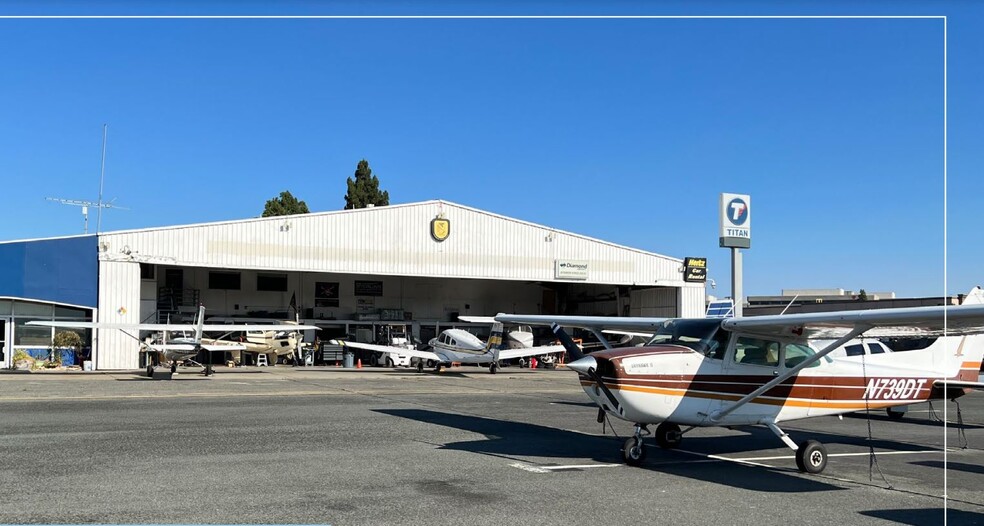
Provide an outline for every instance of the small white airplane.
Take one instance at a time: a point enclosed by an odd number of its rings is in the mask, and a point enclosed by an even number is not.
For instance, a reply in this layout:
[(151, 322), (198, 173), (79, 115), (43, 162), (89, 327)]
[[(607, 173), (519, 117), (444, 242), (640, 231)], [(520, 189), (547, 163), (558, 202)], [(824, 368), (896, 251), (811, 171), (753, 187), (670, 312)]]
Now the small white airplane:
[(490, 373), (495, 374), (499, 367), (499, 361), (555, 353), (564, 352), (563, 345), (557, 345), (512, 349), (500, 349), (502, 342), (503, 323), (494, 322), (488, 342), (484, 342), (476, 336), (463, 329), (446, 329), (437, 337), (430, 340), (431, 351), (414, 350), (398, 347), (352, 342), (340, 342), (346, 346), (378, 352), (408, 355), (417, 359), (417, 372), (423, 372), (425, 362), (433, 363), (436, 371), (440, 371), (442, 367), (450, 367), (452, 362), (482, 365), (488, 364)]
[[(976, 389), (984, 389), (978, 378), (984, 351), (984, 292), (977, 286), (961, 306), (863, 310), (747, 317), (690, 319), (558, 316), (500, 314), (495, 319), (501, 322), (548, 325), (564, 343), (571, 361), (566, 366), (579, 374), (581, 387), (599, 408), (599, 422), (608, 415), (634, 423), (635, 431), (622, 447), (622, 457), (629, 465), (639, 465), (647, 455), (643, 438), (652, 434), (662, 448), (677, 448), (684, 434), (697, 427), (765, 426), (794, 451), (799, 470), (819, 474), (827, 465), (827, 451), (819, 441), (807, 440), (797, 444), (778, 426), (781, 422), (879, 408), (895, 408), (936, 399), (954, 399)], [(937, 342), (923, 349), (885, 354), (863, 361), (831, 360), (827, 355), (862, 334), (872, 337), (938, 337)], [(612, 349), (600, 333), (605, 329), (652, 332), (654, 336), (646, 346)], [(585, 356), (560, 326), (587, 328), (609, 348)], [(832, 340), (817, 351), (808, 344), (812, 339)], [(654, 433), (647, 426), (657, 425)]]
[[(215, 351), (246, 350), (246, 347), (235, 342), (221, 343), (203, 343), (202, 335), (207, 332), (253, 331), (268, 330), (279, 331), (318, 329), (318, 327), (293, 324), (286, 325), (218, 324), (204, 324), (205, 306), (200, 306), (195, 324), (129, 324), (67, 321), (30, 321), (27, 325), (43, 326), (61, 328), (101, 329), (117, 329), (134, 338), (147, 348), (157, 353), (170, 363), (170, 371), (175, 374), (178, 361), (186, 360), (196, 355), (200, 350)], [(131, 333), (141, 331), (160, 332), (162, 336), (160, 344), (142, 341)], [(185, 333), (194, 333), (193, 337), (168, 338), (168, 334), (176, 332)], [(153, 377), (155, 365), (151, 360), (146, 369), (148, 377)], [(206, 376), (211, 375), (211, 364), (205, 364), (204, 369)]]
[[(282, 357), (291, 357), (298, 359), (297, 349), (303, 344), (304, 334), (298, 326), (300, 320), (290, 321), (284, 321), (278, 325), (275, 321), (265, 322), (252, 322), (250, 324), (266, 328), (242, 332), (236, 324), (237, 318), (225, 317), (214, 317), (209, 320), (214, 324), (226, 322), (228, 328), (226, 333), (216, 338), (207, 338), (203, 340), (206, 344), (223, 345), (240, 345), (242, 349), (227, 347), (219, 350), (233, 351), (233, 359), (238, 363), (242, 362), (241, 352), (245, 351), (255, 356), (266, 353), (268, 363), (274, 364)], [(281, 329), (290, 325), (291, 330)], [(239, 339), (228, 339), (230, 335)]]

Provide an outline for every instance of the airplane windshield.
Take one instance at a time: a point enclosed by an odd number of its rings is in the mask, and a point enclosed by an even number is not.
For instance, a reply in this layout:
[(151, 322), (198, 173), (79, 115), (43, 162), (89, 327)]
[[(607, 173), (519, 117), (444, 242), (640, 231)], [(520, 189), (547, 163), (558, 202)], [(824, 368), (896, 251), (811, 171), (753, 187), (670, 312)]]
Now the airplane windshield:
[(700, 353), (710, 355), (719, 353), (723, 354), (727, 344), (729, 333), (720, 329), (721, 319), (692, 319), (682, 320), (668, 320), (654, 335), (647, 345), (673, 344), (686, 346)]

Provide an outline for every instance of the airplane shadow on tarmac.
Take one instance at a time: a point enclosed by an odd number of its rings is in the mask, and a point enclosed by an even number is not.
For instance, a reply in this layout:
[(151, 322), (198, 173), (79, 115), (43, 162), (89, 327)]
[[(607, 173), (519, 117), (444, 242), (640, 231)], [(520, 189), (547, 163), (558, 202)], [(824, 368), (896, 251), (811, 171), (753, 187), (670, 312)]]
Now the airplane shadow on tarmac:
[[(419, 409), (380, 409), (375, 411), (384, 414), (472, 432), (485, 435), (486, 439), (445, 444), (440, 448), (493, 456), (525, 462), (525, 457), (559, 458), (580, 461), (587, 459), (608, 463), (621, 463), (620, 449), (623, 438), (588, 435), (539, 425)], [(740, 480), (740, 486), (745, 490), (779, 493), (794, 493), (839, 490), (846, 489), (818, 480), (792, 473), (787, 469), (766, 468), (719, 461), (711, 461), (688, 454), (650, 446), (648, 460), (639, 468), (734, 487)], [(716, 437), (712, 439), (715, 443), (728, 443), (732, 440)]]
[[(914, 526), (937, 525), (944, 523), (944, 508), (927, 508), (925, 509), (899, 509), (863, 511), (859, 514), (901, 524)], [(949, 509), (947, 513), (947, 524), (956, 525), (984, 524), (984, 514), (959, 510)]]
[(944, 467), (949, 470), (955, 470), (978, 474), (984, 474), (984, 466), (955, 462), (948, 462), (945, 464), (941, 461), (930, 460), (932, 461), (925, 461), (911, 462), (910, 464), (943, 469)]
[[(895, 422), (907, 424), (939, 427), (942, 428), (942, 422), (940, 419), (943, 413), (941, 409), (937, 408), (936, 412), (938, 416), (935, 418), (927, 416), (912, 417), (907, 416), (900, 420), (894, 420), (890, 418), (883, 412), (878, 412), (872, 411), (868, 416), (862, 411), (845, 414), (844, 418), (861, 419), (869, 418), (873, 421), (886, 422)], [(958, 424), (950, 422), (947, 426), (956, 429), (975, 429), (984, 428), (984, 425), (964, 422), (963, 424)], [(955, 414), (955, 410), (951, 409), (950, 414)]]

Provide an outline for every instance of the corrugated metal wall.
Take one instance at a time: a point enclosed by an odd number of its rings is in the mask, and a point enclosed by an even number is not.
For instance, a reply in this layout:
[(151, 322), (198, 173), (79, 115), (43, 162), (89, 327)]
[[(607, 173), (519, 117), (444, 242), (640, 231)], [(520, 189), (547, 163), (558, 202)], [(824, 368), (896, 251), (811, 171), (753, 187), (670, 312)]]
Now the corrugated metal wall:
[[(168, 265), (341, 273), (544, 281), (555, 281), (555, 261), (559, 259), (583, 260), (589, 262), (588, 283), (682, 286), (680, 260), (636, 250), (445, 202), (433, 201), (420, 203), (346, 211), (104, 234), (100, 237), (108, 257)], [(450, 237), (441, 243), (430, 237), (430, 221), (441, 214), (451, 222)]]
[[(104, 323), (140, 323), (140, 275), (139, 264), (134, 262), (114, 261), (99, 261), (99, 306), (96, 316), (97, 321)], [(139, 365), (139, 342), (116, 329), (100, 329), (95, 331), (94, 338), (95, 357), (94, 362), (96, 369), (104, 370), (111, 369), (136, 369)]]

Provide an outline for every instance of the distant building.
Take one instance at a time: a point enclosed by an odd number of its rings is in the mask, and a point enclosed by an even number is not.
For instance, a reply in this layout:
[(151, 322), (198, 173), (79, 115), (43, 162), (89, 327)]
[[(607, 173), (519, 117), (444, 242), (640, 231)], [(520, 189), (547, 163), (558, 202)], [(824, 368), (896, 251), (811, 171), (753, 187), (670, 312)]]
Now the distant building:
[(836, 288), (832, 289), (783, 289), (780, 296), (748, 296), (742, 313), (747, 316), (816, 312), (824, 312), (844, 310), (856, 310), (948, 305), (959, 305), (964, 295), (945, 297), (898, 298), (894, 292), (865, 292), (866, 300), (860, 300), (860, 291)]

